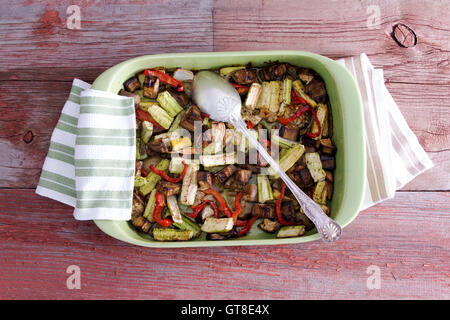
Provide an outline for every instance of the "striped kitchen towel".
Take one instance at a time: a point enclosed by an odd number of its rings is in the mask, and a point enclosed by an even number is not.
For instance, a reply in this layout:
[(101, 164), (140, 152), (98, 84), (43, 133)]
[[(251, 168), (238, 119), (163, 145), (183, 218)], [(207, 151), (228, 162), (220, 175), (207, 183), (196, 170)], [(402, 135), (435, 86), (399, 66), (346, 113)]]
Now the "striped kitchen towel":
[(432, 162), (409, 127), (399, 109), (384, 84), (383, 71), (373, 67), (366, 54), (337, 60), (351, 72), (359, 87), (363, 104), (367, 162), (365, 195), (361, 209), (361, 211), (375, 204), (387, 199), (393, 198), (396, 190), (401, 188), (421, 173), (433, 166)]
[(134, 99), (91, 89), (89, 84), (75, 78), (69, 97), (65, 104), (56, 127), (52, 134), (49, 151), (45, 160), (36, 193), (67, 204), (74, 207), (74, 217), (79, 220), (101, 219), (116, 220), (127, 220), (131, 218), (132, 193), (134, 184), (135, 152), (135, 120)]

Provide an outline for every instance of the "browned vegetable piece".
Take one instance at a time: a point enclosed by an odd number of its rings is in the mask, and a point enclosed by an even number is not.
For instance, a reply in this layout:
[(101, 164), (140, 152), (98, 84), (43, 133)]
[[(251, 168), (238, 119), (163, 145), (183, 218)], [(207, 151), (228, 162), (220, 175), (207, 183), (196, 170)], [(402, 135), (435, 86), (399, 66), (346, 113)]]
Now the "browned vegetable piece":
[(314, 181), (312, 177), (308, 168), (304, 168), (298, 172), (299, 179), (302, 187), (304, 188), (312, 186), (314, 183)]
[(248, 184), (246, 185), (245, 185), (242, 191), (243, 192), (242, 199), (245, 201), (250, 201), (254, 202), (257, 201), (257, 185), (255, 184)]
[(147, 146), (150, 150), (155, 151), (161, 153), (167, 153), (171, 150), (169, 150), (169, 146), (170, 146), (167, 139), (166, 139), (158, 138), (160, 139), (152, 140), (147, 144)]
[(157, 183), (156, 188), (158, 191), (166, 196), (169, 196), (179, 194), (181, 190), (181, 184), (171, 182), (163, 180), (161, 180)]
[(160, 85), (160, 81), (159, 78), (155, 77), (146, 77), (144, 82), (143, 85), (143, 96), (148, 98), (155, 99), (158, 95)]
[(119, 95), (124, 96), (130, 97), (134, 99), (134, 101), (135, 105), (140, 103), (141, 100), (139, 95), (135, 94), (131, 92), (126, 91), (122, 89), (121, 89), (119, 93)]
[(281, 226), (281, 223), (277, 222), (279, 221), (274, 221), (269, 219), (265, 219), (257, 226), (264, 231), (269, 233), (273, 233), (277, 231)]
[(134, 213), (132, 213), (131, 220), (131, 222), (135, 227), (140, 228), (146, 223), (146, 219), (141, 215), (138, 215)]
[(327, 97), (327, 95), (324, 81), (317, 76), (316, 76), (306, 85), (305, 89), (307, 94), (313, 99), (317, 102), (322, 103), (326, 103)]
[(243, 169), (238, 169), (235, 176), (237, 181), (243, 184), (246, 184), (250, 179), (252, 175), (252, 171), (251, 170)]
[(283, 80), (285, 77), (287, 73), (287, 64), (283, 63), (279, 64), (277, 64), (267, 67), (267, 72), (269, 75), (270, 76), (270, 80)]
[(215, 179), (218, 185), (223, 183), (235, 173), (237, 169), (236, 166), (232, 165), (229, 165), (227, 166), (215, 174)]
[(322, 164), (322, 168), (325, 170), (334, 170), (336, 165), (334, 156), (325, 155), (321, 155), (320, 157)]
[(274, 219), (276, 218), (275, 205), (269, 204), (260, 204), (258, 203), (253, 206), (252, 211), (252, 216), (254, 216), (258, 218), (265, 218)]
[(285, 221), (291, 221), (294, 217), (294, 213), (295, 213), (292, 201), (290, 200), (286, 200), (288, 201), (282, 201), (281, 204), (281, 209), (280, 207), (281, 214)]
[(141, 176), (141, 170), (143, 166), (143, 161), (136, 161), (135, 166), (135, 176)]
[(297, 80), (298, 78), (298, 68), (292, 65), (288, 64), (287, 67), (287, 72), (290, 77), (294, 80)]
[(327, 154), (332, 155), (336, 149), (336, 148), (332, 142), (330, 138), (326, 138), (328, 139), (322, 139), (320, 140), (320, 144), (322, 152)]
[(226, 233), (207, 233), (206, 238), (208, 240), (223, 240), (238, 236), (237, 235), (237, 233), (234, 229)]
[(152, 225), (153, 224), (148, 221), (147, 221), (142, 225), (141, 230), (146, 233), (149, 232), (150, 229)]
[(183, 92), (179, 92), (171, 88), (168, 90), (171, 96), (176, 100), (178, 104), (182, 107), (186, 106), (189, 102), (189, 97)]
[(296, 141), (298, 137), (298, 134), (299, 132), (297, 127), (291, 127), (281, 126), (279, 133), (279, 135), (280, 137), (294, 141)]
[(251, 202), (245, 201), (241, 201), (242, 213), (237, 217), (242, 220), (248, 220), (250, 217), (251, 219), (253, 205), (255, 205)]
[(143, 201), (139, 198), (135, 196), (133, 196), (132, 203), (132, 214), (139, 215), (140, 215), (143, 213), (145, 208), (144, 207)]
[(333, 183), (329, 181), (326, 181), (327, 193), (327, 200), (331, 201), (332, 200), (333, 192)]
[(187, 109), (180, 123), (180, 126), (192, 132), (194, 131), (194, 122), (197, 121), (202, 121), (201, 112), (197, 105), (193, 105)]
[(214, 217), (214, 210), (208, 203), (197, 216), (196, 219), (197, 222), (202, 223), (209, 217)]
[(310, 69), (302, 68), (300, 69), (299, 70), (298, 75), (299, 79), (303, 81), (303, 82), (307, 84), (315, 77)]
[(326, 171), (326, 180), (332, 182), (333, 182), (333, 173), (330, 171)]
[(233, 73), (231, 77), (234, 82), (241, 85), (248, 85), (256, 81), (257, 80), (256, 71), (257, 70), (251, 69), (242, 69), (234, 72)]
[(213, 183), (212, 180), (212, 176), (211, 172), (203, 171), (198, 171), (197, 174), (197, 179), (200, 189), (207, 189), (211, 187)]
[(140, 84), (138, 79), (136, 76), (127, 80), (123, 83), (125, 90), (129, 92), (133, 92), (136, 90), (140, 88)]
[(247, 169), (251, 171), (253, 172), (251, 173), (260, 173), (260, 169), (261, 170), (257, 165), (253, 164), (238, 164), (237, 166), (240, 168)]

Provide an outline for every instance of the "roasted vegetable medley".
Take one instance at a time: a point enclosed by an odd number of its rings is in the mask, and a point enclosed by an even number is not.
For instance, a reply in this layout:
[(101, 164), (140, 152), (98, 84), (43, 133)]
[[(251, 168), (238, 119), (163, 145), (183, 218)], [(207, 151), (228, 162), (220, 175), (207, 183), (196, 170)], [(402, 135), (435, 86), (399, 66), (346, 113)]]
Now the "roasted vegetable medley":
[[(280, 178), (269, 169), (267, 164), (232, 125), (212, 120), (197, 107), (191, 97), (193, 79), (196, 71), (182, 68), (170, 69), (155, 67), (140, 72), (123, 83), (124, 88), (118, 94), (134, 98), (136, 109), (136, 169), (131, 224), (139, 231), (150, 235), (156, 241), (180, 241), (206, 237), (210, 240), (222, 240), (250, 235), (252, 225), (256, 223), (261, 230), (275, 234), (279, 238), (301, 236), (314, 226)], [(321, 77), (312, 70), (278, 62), (273, 62), (261, 67), (247, 66), (228, 66), (215, 70), (235, 87), (242, 99), (242, 116), (248, 127), (273, 156), (278, 156), (279, 165), (301, 189), (320, 205), (326, 214), (330, 214), (328, 204), (333, 194), (333, 176), (336, 148), (332, 141), (332, 117), (325, 85)]]

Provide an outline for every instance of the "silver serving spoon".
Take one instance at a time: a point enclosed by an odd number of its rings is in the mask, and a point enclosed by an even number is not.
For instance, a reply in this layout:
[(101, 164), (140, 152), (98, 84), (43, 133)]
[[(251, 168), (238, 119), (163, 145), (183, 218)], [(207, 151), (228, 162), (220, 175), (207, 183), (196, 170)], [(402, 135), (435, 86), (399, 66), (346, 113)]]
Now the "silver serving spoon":
[(341, 227), (333, 220), (328, 217), (317, 204), (304, 193), (287, 175), (279, 166), (277, 162), (268, 154), (266, 150), (251, 134), (241, 116), (241, 99), (235, 88), (231, 84), (216, 73), (209, 71), (200, 71), (194, 76), (193, 91), (193, 96), (194, 100), (202, 111), (210, 115), (211, 118), (217, 121), (231, 123), (234, 127), (245, 135), (251, 145), (253, 145), (272, 168), (286, 184), (301, 206), (307, 216), (315, 225), (322, 239), (326, 242), (333, 242), (339, 239), (341, 232)]

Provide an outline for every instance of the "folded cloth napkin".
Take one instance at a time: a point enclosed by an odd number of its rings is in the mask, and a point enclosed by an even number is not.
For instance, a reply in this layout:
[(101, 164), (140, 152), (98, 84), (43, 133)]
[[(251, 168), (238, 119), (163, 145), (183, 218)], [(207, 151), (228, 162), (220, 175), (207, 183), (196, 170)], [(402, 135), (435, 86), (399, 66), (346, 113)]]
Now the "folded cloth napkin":
[(73, 206), (75, 219), (80, 220), (100, 219), (119, 220), (129, 220), (131, 216), (132, 197), (134, 182), (135, 152), (135, 120), (134, 99), (91, 89), (89, 84), (74, 78), (69, 98), (65, 104), (56, 127), (52, 134), (48, 155), (45, 160), (36, 193)]
[[(69, 98), (63, 109), (58, 123), (52, 135), (49, 151), (45, 161), (36, 193), (70, 205), (74, 207), (74, 217), (79, 220), (99, 219), (120, 220), (129, 220), (131, 216), (136, 149), (135, 142), (134, 99), (90, 89), (90, 85), (75, 78)], [(352, 74), (358, 85), (362, 96), (366, 141), (367, 165), (365, 195), (361, 211), (386, 199), (393, 198), (396, 191), (421, 173), (434, 166), (410, 129), (384, 84), (382, 69), (374, 69), (366, 55), (361, 56), (347, 58), (339, 60)]]
[(364, 199), (360, 209), (363, 210), (375, 204), (387, 199), (393, 198), (396, 190), (401, 188), (421, 173), (433, 166), (433, 164), (409, 127), (396, 104), (384, 84), (383, 70), (373, 67), (366, 54), (337, 60), (350, 71), (359, 87), (363, 104), (367, 163), (366, 164), (366, 182)]

